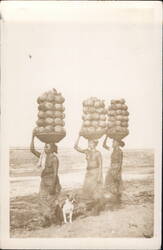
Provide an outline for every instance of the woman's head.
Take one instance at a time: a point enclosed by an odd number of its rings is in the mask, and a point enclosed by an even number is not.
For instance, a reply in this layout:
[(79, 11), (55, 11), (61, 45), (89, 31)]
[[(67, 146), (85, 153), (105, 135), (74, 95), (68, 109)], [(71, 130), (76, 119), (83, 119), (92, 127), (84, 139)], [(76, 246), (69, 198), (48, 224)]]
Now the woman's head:
[(55, 153), (59, 152), (57, 150), (57, 146), (53, 143), (51, 144), (45, 144), (44, 150), (46, 154), (52, 153), (56, 152)]
[(121, 140), (117, 141), (118, 140), (113, 140), (113, 148), (124, 147), (125, 143)]
[(98, 143), (98, 141), (96, 140), (89, 140), (88, 143), (88, 147), (91, 149), (95, 149)]
[(51, 143), (53, 144), (50, 144), (52, 152), (53, 154), (53, 152), (58, 153), (58, 148), (56, 144), (55, 143)]

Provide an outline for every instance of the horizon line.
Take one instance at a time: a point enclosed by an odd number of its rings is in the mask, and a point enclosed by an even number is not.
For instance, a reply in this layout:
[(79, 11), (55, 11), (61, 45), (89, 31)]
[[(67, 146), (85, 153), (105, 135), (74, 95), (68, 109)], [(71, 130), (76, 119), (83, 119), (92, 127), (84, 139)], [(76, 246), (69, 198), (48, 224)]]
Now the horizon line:
[[(130, 147), (129, 148), (127, 147), (125, 148), (124, 146), (123, 150), (153, 150), (154, 152), (154, 148), (140, 147), (141, 148), (137, 147), (138, 148), (134, 147), (136, 148)], [(17, 150), (21, 150), (30, 149), (30, 147), (28, 146), (10, 146), (9, 148), (10, 150), (14, 149)], [(63, 146), (59, 148), (64, 149), (73, 149), (75, 148), (71, 147), (66, 146), (68, 147), (64, 146), (63, 148)], [(36, 147), (36, 149), (43, 149), (43, 147)]]

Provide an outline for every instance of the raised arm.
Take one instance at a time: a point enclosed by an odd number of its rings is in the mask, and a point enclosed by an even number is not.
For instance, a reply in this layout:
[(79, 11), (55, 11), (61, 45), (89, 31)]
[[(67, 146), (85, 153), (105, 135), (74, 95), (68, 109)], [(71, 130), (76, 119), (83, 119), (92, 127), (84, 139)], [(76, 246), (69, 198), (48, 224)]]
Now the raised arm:
[(79, 135), (76, 142), (74, 146), (74, 149), (81, 153), (86, 153), (86, 149), (81, 149), (79, 146), (80, 135)]
[(109, 151), (110, 149), (108, 145), (107, 147), (107, 142), (108, 136), (106, 134), (106, 136), (103, 143), (103, 147), (107, 150)]
[(40, 151), (39, 153), (36, 149), (35, 151), (34, 141), (35, 135), (33, 131), (32, 138), (30, 146), (30, 150), (35, 156), (39, 158), (41, 154), (40, 155)]
[(120, 154), (120, 164), (122, 167), (123, 161), (123, 151), (121, 149)]
[(98, 181), (101, 181), (102, 177), (102, 156), (100, 152), (99, 152), (98, 156), (97, 160), (98, 159), (99, 168), (99, 172)]
[(52, 156), (52, 161), (54, 172), (53, 171), (54, 177), (55, 178), (56, 178), (58, 174), (59, 162), (58, 157), (55, 155)]

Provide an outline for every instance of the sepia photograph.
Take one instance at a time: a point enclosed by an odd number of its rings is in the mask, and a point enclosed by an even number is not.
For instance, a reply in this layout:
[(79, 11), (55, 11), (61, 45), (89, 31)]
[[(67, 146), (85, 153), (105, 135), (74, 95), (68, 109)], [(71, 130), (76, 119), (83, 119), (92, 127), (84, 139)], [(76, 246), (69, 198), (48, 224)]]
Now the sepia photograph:
[(162, 117), (161, 55), (162, 43), (161, 36), (162, 10), (160, 2), (128, 2), (122, 1), (110, 2), (94, 1), (89, 2), (61, 1), (52, 2), (38, 1), (30, 2), (2, 2), (2, 30), (1, 49), (2, 53), (1, 116), (2, 125), (1, 172), (1, 226), (2, 248), (57, 249), (159, 249), (161, 237), (161, 150)]

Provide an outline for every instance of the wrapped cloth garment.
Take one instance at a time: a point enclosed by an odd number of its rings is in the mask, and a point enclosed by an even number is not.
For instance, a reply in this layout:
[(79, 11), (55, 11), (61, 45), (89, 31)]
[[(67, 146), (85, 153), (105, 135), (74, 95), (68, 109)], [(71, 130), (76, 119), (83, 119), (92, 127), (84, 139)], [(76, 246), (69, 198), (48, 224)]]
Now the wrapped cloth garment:
[(92, 152), (89, 150), (88, 149), (86, 153), (87, 165), (88, 163), (83, 187), (83, 192), (86, 197), (93, 199), (97, 199), (101, 198), (103, 185), (103, 181), (102, 172), (100, 169), (100, 164), (98, 161), (99, 157), (101, 157), (101, 155), (99, 151), (96, 151)]
[(111, 158), (111, 166), (108, 171), (106, 175), (105, 182), (105, 189), (109, 192), (114, 195), (120, 195), (123, 188), (122, 183), (121, 170), (122, 172), (122, 165), (123, 153), (121, 149), (117, 149), (119, 150), (113, 150), (113, 152)]
[(58, 158), (54, 155), (53, 154), (51, 155), (46, 157), (45, 166), (45, 167), (42, 172), (41, 176), (41, 180), (39, 193), (40, 207), (40, 213), (45, 217), (51, 218), (51, 216), (53, 213), (53, 212), (55, 201), (58, 197), (61, 189), (61, 186), (59, 181), (58, 172)]

